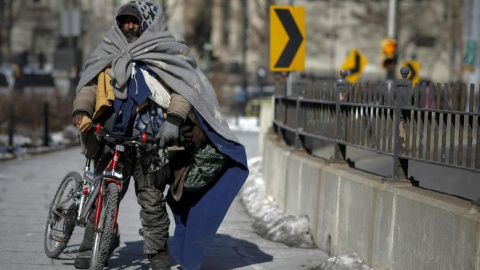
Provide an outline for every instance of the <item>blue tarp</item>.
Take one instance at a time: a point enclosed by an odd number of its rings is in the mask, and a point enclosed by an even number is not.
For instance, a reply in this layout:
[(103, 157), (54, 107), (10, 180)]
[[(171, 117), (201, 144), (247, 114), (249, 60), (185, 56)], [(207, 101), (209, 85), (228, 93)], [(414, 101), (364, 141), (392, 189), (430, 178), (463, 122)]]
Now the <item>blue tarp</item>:
[(169, 195), (167, 199), (173, 213), (176, 225), (175, 231), (170, 242), (169, 249), (170, 253), (185, 270), (193, 270), (200, 269), (205, 254), (228, 210), (235, 197), (246, 180), (248, 173), (248, 168), (244, 146), (227, 140), (215, 133), (211, 127), (197, 114), (201, 127), (205, 134), (216, 147), (222, 153), (230, 158), (224, 173), (215, 184), (206, 190), (193, 193), (184, 193), (181, 200), (177, 202)]

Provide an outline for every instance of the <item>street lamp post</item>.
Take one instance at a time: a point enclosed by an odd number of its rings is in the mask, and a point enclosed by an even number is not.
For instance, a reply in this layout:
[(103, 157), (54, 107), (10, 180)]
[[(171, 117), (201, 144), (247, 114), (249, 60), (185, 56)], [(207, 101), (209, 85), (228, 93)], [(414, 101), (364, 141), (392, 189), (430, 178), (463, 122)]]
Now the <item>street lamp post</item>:
[[(398, 4), (397, 0), (389, 0), (388, 12), (387, 23), (387, 36), (392, 39), (396, 41), (396, 45), (398, 49), (397, 25), (397, 16)], [(393, 64), (392, 62), (393, 67), (387, 71), (387, 74), (386, 79), (389, 80), (394, 80), (395, 78), (395, 73), (398, 55), (396, 55), (393, 59)], [(395, 50), (395, 54), (398, 54), (398, 50)]]
[(247, 0), (242, 0), (243, 16), (243, 20), (244, 26), (243, 33), (242, 54), (242, 89), (248, 101), (247, 88), (248, 84), (247, 69), (246, 64), (247, 66), (247, 46), (248, 20), (248, 11)]

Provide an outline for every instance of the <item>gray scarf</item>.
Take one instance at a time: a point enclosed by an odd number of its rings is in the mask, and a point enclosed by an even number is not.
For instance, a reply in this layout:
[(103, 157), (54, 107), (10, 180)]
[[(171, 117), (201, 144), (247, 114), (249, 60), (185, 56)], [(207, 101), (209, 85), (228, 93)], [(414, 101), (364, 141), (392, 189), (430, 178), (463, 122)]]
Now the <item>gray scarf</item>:
[[(115, 84), (115, 97), (122, 99), (126, 98), (128, 89), (127, 82), (131, 75), (132, 65), (132, 60), (143, 62), (170, 87), (185, 98), (215, 131), (225, 139), (239, 143), (238, 140), (230, 129), (224, 117), (222, 116), (216, 94), (207, 77), (198, 69), (196, 61), (186, 44), (181, 40), (176, 39), (167, 28), (163, 12), (158, 6), (149, 6), (153, 9), (144, 12), (146, 7), (145, 2), (135, 1), (142, 14), (142, 24), (148, 23), (148, 26), (137, 40), (129, 44), (117, 23), (108, 31), (103, 40), (90, 56), (85, 64), (85, 68), (77, 88), (77, 92), (99, 74), (107, 65), (112, 67)], [(146, 21), (144, 14), (149, 14), (151, 20), (153, 15), (153, 20)], [(157, 14), (152, 13), (154, 7)]]

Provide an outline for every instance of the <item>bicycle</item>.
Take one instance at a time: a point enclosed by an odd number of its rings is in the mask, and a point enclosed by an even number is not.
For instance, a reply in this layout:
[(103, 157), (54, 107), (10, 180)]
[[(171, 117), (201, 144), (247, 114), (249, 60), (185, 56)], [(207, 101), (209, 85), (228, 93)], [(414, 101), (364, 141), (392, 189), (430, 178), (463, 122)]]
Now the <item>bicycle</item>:
[(101, 175), (96, 175), (90, 171), (91, 159), (87, 157), (83, 177), (77, 172), (69, 172), (61, 182), (49, 207), (48, 217), (44, 237), (44, 248), (46, 255), (50, 258), (57, 258), (65, 249), (76, 226), (84, 227), (90, 215), (95, 213), (95, 232), (90, 269), (102, 269), (110, 255), (116, 233), (116, 223), (120, 201), (119, 196), (125, 182), (122, 172), (118, 172), (121, 153), (125, 152), (125, 147), (156, 147), (155, 141), (151, 139), (144, 133), (139, 136), (130, 137), (116, 136), (97, 123), (95, 131), (96, 135), (104, 139), (112, 147), (113, 155)]

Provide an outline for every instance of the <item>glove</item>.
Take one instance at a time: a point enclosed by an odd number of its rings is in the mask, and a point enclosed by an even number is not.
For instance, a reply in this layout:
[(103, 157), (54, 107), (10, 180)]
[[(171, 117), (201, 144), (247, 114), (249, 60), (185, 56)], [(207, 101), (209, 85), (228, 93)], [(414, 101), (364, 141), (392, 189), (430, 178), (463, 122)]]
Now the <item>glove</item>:
[(92, 126), (92, 122), (91, 118), (85, 115), (82, 118), (81, 124), (78, 127), (79, 130), (84, 133), (88, 131)]
[(176, 125), (168, 121), (165, 121), (161, 126), (159, 132), (155, 138), (160, 139), (160, 146), (168, 145), (170, 143), (177, 141), (179, 137), (179, 127)]

